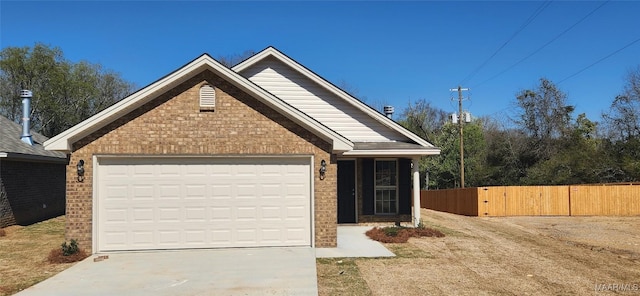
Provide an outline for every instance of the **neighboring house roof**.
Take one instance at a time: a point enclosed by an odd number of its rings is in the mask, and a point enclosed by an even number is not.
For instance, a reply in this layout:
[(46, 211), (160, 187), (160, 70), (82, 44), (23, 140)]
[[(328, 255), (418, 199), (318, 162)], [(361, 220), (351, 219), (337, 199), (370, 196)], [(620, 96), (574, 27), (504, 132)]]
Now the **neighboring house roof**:
[(308, 114), (347, 138), (355, 144), (353, 150), (345, 152), (344, 155), (360, 156), (371, 155), (428, 155), (439, 154), (440, 150), (433, 145), (339, 88), (273, 47), (269, 47), (231, 68), (298, 109)]
[(94, 132), (148, 102), (156, 98), (163, 93), (205, 70), (209, 70), (218, 75), (240, 89), (254, 97), (326, 141), (333, 144), (333, 153), (339, 153), (353, 149), (353, 143), (341, 135), (330, 129), (318, 121), (283, 101), (215, 60), (209, 54), (204, 54), (173, 72), (102, 111), (45, 142), (45, 148), (49, 150), (70, 151), (74, 142)]
[(66, 163), (67, 161), (67, 157), (65, 153), (54, 151), (48, 151), (44, 149), (42, 143), (49, 139), (48, 138), (38, 133), (31, 131), (32, 138), (34, 142), (33, 146), (26, 143), (21, 140), (22, 130), (22, 126), (3, 116), (0, 116), (0, 158), (25, 160), (44, 161)]

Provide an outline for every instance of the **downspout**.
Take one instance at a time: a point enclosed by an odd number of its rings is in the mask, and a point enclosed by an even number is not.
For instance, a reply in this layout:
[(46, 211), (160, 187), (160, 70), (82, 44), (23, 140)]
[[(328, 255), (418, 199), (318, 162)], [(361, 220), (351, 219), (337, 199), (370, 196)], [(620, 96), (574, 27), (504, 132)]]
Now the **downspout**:
[(22, 127), (22, 131), (21, 140), (26, 143), (32, 146), (34, 144), (32, 137), (30, 133), (30, 105), (32, 96), (32, 92), (29, 90), (21, 90), (20, 95), (22, 99), (23, 108)]

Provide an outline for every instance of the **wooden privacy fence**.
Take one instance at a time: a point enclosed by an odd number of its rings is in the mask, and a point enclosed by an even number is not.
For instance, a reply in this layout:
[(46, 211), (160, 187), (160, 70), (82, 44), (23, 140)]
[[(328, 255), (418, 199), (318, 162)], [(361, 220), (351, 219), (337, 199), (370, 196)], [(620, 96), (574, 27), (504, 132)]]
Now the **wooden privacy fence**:
[(611, 216), (623, 216), (640, 215), (640, 186), (628, 185), (573, 185), (569, 186), (508, 186), (437, 190), (421, 190), (421, 207), (434, 210), (470, 216)]

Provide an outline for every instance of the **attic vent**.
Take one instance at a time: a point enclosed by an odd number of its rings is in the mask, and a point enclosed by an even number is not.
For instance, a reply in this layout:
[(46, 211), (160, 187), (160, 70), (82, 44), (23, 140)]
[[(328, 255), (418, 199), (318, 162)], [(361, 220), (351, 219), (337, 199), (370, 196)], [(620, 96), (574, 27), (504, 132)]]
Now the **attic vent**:
[(215, 108), (215, 104), (216, 100), (215, 91), (214, 87), (211, 86), (207, 84), (204, 84), (200, 89), (200, 109), (203, 110), (214, 110)]

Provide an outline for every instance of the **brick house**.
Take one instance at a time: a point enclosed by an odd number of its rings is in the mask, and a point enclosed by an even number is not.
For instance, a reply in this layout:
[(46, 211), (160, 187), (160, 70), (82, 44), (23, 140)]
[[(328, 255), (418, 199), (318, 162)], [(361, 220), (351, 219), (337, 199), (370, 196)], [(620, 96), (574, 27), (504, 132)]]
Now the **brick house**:
[[(67, 168), (67, 239), (76, 238), (83, 247), (96, 252), (129, 250), (277, 246), (332, 247), (337, 243), (337, 224), (379, 221), (419, 222), (419, 209), (411, 210), (412, 190), (419, 199), (417, 161), (421, 156), (439, 154), (438, 149), (330, 83), (274, 48), (270, 47), (230, 69), (205, 54), (103, 111), (46, 142), (46, 149), (70, 153), (70, 162)], [(84, 164), (84, 180), (78, 181), (78, 163)]]
[(65, 153), (45, 150), (42, 144), (47, 138), (39, 133), (31, 132), (33, 145), (21, 141), (22, 126), (1, 115), (0, 117), (0, 228), (12, 225), (27, 225), (45, 220), (65, 214), (65, 172), (68, 161)]

